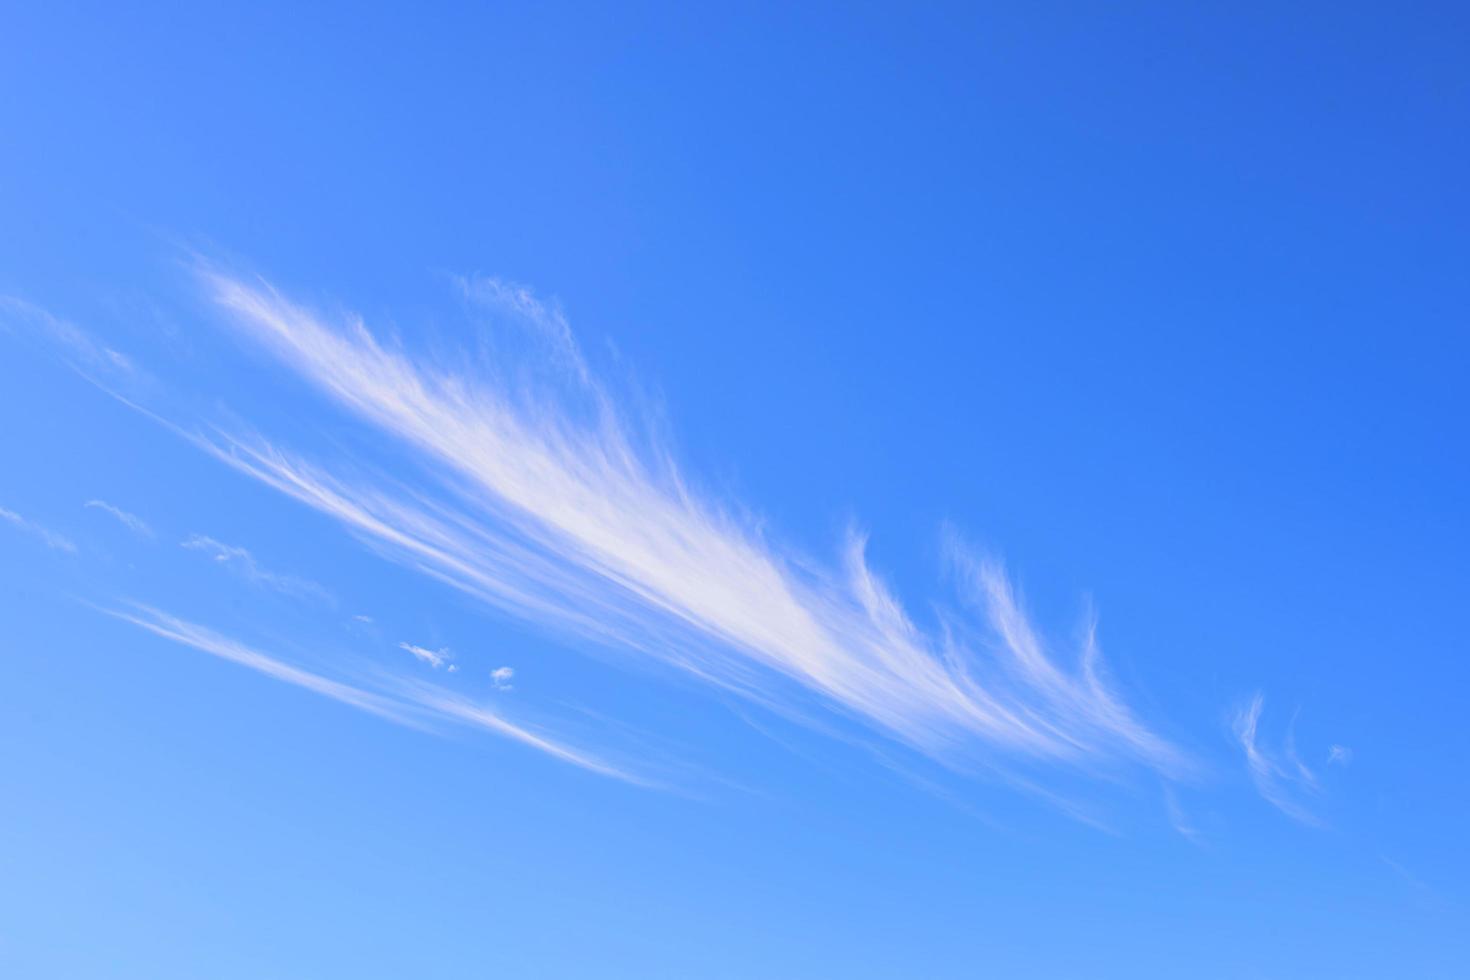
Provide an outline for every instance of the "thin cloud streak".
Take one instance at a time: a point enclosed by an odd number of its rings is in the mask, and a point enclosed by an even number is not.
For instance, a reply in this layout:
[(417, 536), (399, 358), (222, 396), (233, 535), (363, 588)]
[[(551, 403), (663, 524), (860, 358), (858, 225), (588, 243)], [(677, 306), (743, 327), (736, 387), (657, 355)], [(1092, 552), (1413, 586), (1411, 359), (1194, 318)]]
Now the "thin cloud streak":
[(312, 598), (331, 604), (334, 600), (330, 593), (317, 583), (299, 577), (272, 572), (261, 567), (250, 551), (244, 548), (225, 544), (205, 535), (194, 534), (181, 542), (180, 547), (206, 553), (217, 563), (230, 567), (248, 581), (297, 598)]
[(388, 692), (375, 692), (309, 671), (203, 627), (147, 606), (136, 605), (129, 611), (102, 608), (101, 612), (159, 636), (403, 725), (423, 729), (426, 722), (448, 722), (485, 730), (587, 770), (634, 784), (649, 785), (646, 781), (599, 758), (513, 722), (486, 707), (438, 688), (415, 684), (403, 684)]
[(50, 548), (72, 554), (77, 552), (77, 546), (69, 539), (21, 516), (15, 512), (0, 506), (0, 520), (40, 539)]
[(1170, 824), (1174, 831), (1190, 842), (1197, 845), (1202, 843), (1203, 838), (1201, 833), (1184, 811), (1172, 789), (1166, 785), (1163, 790), (1163, 797), (1165, 808)]
[[(998, 751), (1020, 758), (1084, 765), (1127, 758), (1175, 775), (1189, 766), (1180, 751), (1142, 724), (1109, 685), (1090, 626), (1075, 671), (1064, 668), (1032, 623), (1000, 566), (977, 559), (952, 536), (947, 549), (978, 620), (945, 621), (936, 633), (922, 631), (866, 562), (864, 536), (852, 532), (837, 569), (817, 569), (689, 487), (666, 450), (636, 441), (605, 390), (588, 380), (561, 319), (542, 324), (576, 370), (571, 393), (495, 384), (492, 378), (422, 367), (401, 350), (385, 347), (359, 320), (332, 328), (263, 284), (250, 284), (205, 268), (199, 275), (214, 299), (244, 331), (329, 397), (408, 447), (441, 478), (433, 491), (344, 476), (288, 454), (264, 439), (220, 432), (196, 441), (230, 465), (334, 517), (389, 555), (516, 615), (583, 634), (615, 650), (632, 650), (773, 706), (808, 712), (810, 696), (941, 761), (969, 766)], [(548, 314), (525, 294), (499, 286), (481, 291), (519, 315), (545, 319)]]
[(145, 606), (138, 606), (135, 613), (102, 609), (109, 615), (160, 636), (349, 705), (401, 724), (413, 724), (412, 717), (398, 704), (387, 698), (297, 667), (200, 626)]
[(111, 516), (135, 534), (147, 538), (152, 538), (154, 533), (151, 527), (141, 518), (105, 501), (94, 499), (84, 503), (85, 508), (98, 510)]
[(1322, 821), (1295, 798), (1295, 787), (1315, 788), (1316, 778), (1296, 757), (1293, 735), (1288, 734), (1285, 747), (1287, 762), (1283, 762), (1259, 743), (1258, 732), (1259, 721), (1264, 707), (1264, 697), (1258, 691), (1247, 704), (1237, 711), (1232, 721), (1232, 730), (1244, 753), (1248, 772), (1255, 787), (1263, 798), (1289, 817), (1307, 826), (1322, 827)]
[(0, 327), (9, 326), (20, 329), (26, 334), (39, 336), (60, 351), (76, 369), (86, 372), (97, 372), (114, 377), (137, 375), (136, 368), (129, 358), (117, 351), (98, 342), (85, 331), (27, 301), (12, 296), (0, 296)]

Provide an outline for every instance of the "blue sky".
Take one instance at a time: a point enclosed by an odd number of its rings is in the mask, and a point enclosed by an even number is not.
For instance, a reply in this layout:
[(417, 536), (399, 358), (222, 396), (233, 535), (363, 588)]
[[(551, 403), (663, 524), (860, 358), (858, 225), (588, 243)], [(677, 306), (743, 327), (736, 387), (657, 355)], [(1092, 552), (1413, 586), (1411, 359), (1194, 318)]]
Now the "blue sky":
[(0, 32), (0, 785), (0, 973), (31, 977), (1456, 977), (1470, 971), (1465, 812), (1467, 524), (1467, 18), (1455, 5), (1067, 6), (474, 6), (415, 9), (27, 5)]

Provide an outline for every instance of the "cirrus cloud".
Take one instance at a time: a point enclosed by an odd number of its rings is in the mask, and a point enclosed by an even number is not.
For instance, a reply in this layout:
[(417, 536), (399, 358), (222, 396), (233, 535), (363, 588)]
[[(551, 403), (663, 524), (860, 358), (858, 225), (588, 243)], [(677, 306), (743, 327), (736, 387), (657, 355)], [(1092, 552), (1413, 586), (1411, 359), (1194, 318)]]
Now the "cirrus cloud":
[(851, 531), (835, 564), (823, 567), (782, 546), (686, 481), (667, 447), (638, 440), (608, 390), (588, 377), (560, 314), (550, 315), (524, 291), (496, 285), (465, 290), (514, 317), (538, 319), (573, 372), (559, 371), (554, 382), (532, 384), (496, 363), (481, 371), (451, 370), (384, 342), (356, 316), (329, 322), (266, 285), (202, 267), (200, 280), (231, 322), (335, 404), (408, 452), (430, 479), (411, 488), (387, 476), (297, 455), (260, 436), (221, 429), (196, 441), (231, 466), (340, 521), (385, 554), (525, 619), (591, 638), (604, 649), (664, 664), (763, 703), (804, 714), (829, 709), (941, 761), (963, 766), (999, 756), (1088, 766), (1104, 760), (1133, 760), (1173, 774), (1188, 767), (1183, 753), (1142, 721), (1109, 680), (1091, 622), (1069, 669), (1030, 618), (1013, 583), (997, 563), (978, 556), (951, 533), (946, 546), (966, 612), (923, 630), (869, 565), (864, 534)]

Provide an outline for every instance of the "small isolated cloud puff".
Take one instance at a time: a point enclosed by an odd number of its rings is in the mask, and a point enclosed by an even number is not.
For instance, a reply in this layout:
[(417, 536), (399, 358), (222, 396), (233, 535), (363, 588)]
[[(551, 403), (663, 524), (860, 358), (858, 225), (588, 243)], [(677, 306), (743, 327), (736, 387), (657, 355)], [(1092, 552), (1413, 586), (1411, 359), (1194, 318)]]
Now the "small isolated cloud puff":
[[(266, 440), (222, 433), (195, 441), (225, 463), (335, 518), (389, 556), (515, 615), (594, 640), (604, 650), (655, 660), (761, 703), (807, 717), (829, 709), (945, 763), (968, 769), (996, 756), (1085, 767), (1132, 759), (1172, 776), (1190, 768), (1183, 754), (1139, 719), (1109, 680), (1090, 621), (1075, 658), (1057, 654), (1030, 619), (1001, 565), (978, 557), (951, 533), (946, 549), (967, 612), (922, 629), (867, 562), (865, 536), (851, 532), (834, 567), (825, 567), (771, 541), (739, 506), (727, 506), (696, 491), (682, 476), (671, 452), (628, 424), (608, 391), (586, 376), (563, 319), (518, 287), (485, 281), (465, 291), (535, 321), (572, 372), (555, 371), (539, 386), (498, 361), (483, 373), (444, 371), (376, 338), (359, 319), (330, 326), (267, 286), (203, 268), (200, 281), (241, 330), (345, 409), (413, 453), (433, 482), (409, 488), (292, 456)], [(547, 358), (544, 342), (532, 356)]]
[(97, 499), (86, 501), (83, 507), (97, 510), (110, 515), (129, 530), (142, 537), (152, 538), (154, 533), (151, 527), (141, 518), (107, 502)]
[(410, 653), (419, 661), (437, 669), (449, 665), (451, 672), (456, 668), (450, 663), (452, 655), (448, 648), (442, 648), (436, 651), (406, 642), (400, 642), (399, 648)]
[(1352, 750), (1342, 745), (1332, 744), (1329, 749), (1327, 760), (1327, 765), (1337, 765), (1345, 767), (1351, 763), (1353, 756)]
[(16, 512), (0, 507), (0, 520), (40, 539), (51, 549), (73, 554), (78, 550), (75, 544), (66, 537), (24, 518)]
[(249, 582), (267, 587), (284, 594), (298, 598), (311, 598), (331, 604), (333, 600), (331, 594), (315, 582), (294, 576), (277, 573), (262, 568), (251, 553), (245, 548), (225, 544), (205, 535), (194, 534), (180, 543), (183, 548), (207, 553), (215, 562), (232, 568)]
[(515, 675), (514, 669), (508, 666), (502, 666), (492, 671), (490, 675), (496, 690), (507, 691), (513, 690), (512, 682)]

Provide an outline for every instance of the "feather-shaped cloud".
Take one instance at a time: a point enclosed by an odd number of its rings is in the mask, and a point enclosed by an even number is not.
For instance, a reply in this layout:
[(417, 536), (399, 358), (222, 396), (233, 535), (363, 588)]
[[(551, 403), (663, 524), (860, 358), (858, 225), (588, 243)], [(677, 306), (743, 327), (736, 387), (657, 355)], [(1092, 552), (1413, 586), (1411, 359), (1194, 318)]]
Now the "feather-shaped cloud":
[(996, 755), (1085, 764), (1104, 759), (1132, 759), (1171, 773), (1186, 765), (1180, 752), (1142, 722), (1107, 680), (1091, 628), (1071, 670), (1048, 647), (1000, 566), (977, 558), (952, 536), (948, 549), (973, 617), (923, 630), (866, 562), (864, 537), (851, 533), (835, 566), (822, 569), (783, 548), (685, 481), (666, 447), (637, 440), (608, 392), (591, 380), (559, 313), (553, 317), (525, 291), (466, 285), (467, 294), (510, 306), (512, 314), (540, 321), (569, 389), (509, 382), (506, 373), (445, 370), (380, 341), (358, 318), (330, 323), (264, 285), (206, 268), (199, 273), (210, 295), (238, 327), (326, 396), (405, 449), (433, 478), (414, 487), (293, 454), (258, 436), (219, 432), (199, 442), (230, 465), (335, 518), (391, 556), (519, 616), (591, 637), (608, 649), (653, 659), (766, 703), (809, 713), (821, 704), (942, 761), (965, 764)]

